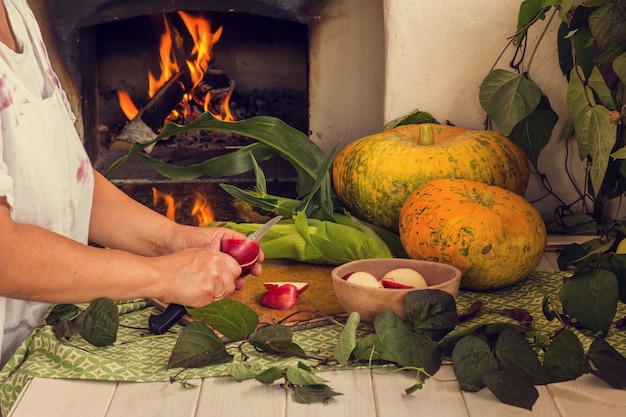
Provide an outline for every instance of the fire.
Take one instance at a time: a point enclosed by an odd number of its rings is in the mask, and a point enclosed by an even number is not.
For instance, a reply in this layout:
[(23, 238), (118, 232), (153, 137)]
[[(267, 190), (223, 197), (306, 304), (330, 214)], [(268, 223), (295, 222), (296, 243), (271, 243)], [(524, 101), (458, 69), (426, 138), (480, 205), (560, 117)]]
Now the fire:
[(168, 219), (175, 221), (176, 219), (176, 211), (181, 207), (182, 203), (175, 200), (173, 196), (159, 191), (154, 187), (152, 187), (153, 197), (153, 205), (157, 206), (160, 200), (164, 200), (166, 207), (166, 212), (165, 214)]
[[(211, 111), (218, 118), (228, 121), (235, 121), (229, 107), (229, 101), (235, 85), (231, 85), (230, 90), (222, 102), (218, 110), (211, 109), (211, 97), (208, 92), (200, 102), (194, 98), (193, 90), (201, 83), (213, 57), (213, 47), (219, 40), (222, 34), (222, 26), (212, 33), (210, 21), (202, 15), (195, 16), (180, 10), (178, 13), (193, 42), (193, 47), (190, 53), (190, 58), (184, 63), (189, 71), (193, 86), (185, 95), (181, 103), (163, 122), (176, 121), (182, 117), (185, 120), (194, 118), (188, 104), (195, 101), (205, 111)], [(148, 73), (148, 95), (151, 99), (169, 79), (180, 71), (181, 67), (177, 59), (177, 53), (183, 46), (183, 36), (175, 29), (164, 14), (164, 25), (165, 29), (161, 36), (159, 49), (160, 69), (161, 74), (158, 78), (152, 72)], [(139, 112), (126, 92), (120, 91), (118, 95), (121, 108), (129, 120), (135, 117)]]
[(165, 30), (161, 37), (159, 50), (161, 75), (157, 79), (150, 71), (148, 75), (149, 79), (148, 97), (152, 98), (163, 85), (175, 74), (180, 70), (175, 53), (174, 44), (178, 45), (182, 44), (182, 39), (179, 33), (172, 29), (168, 21), (164, 14), (164, 20)]
[(209, 226), (214, 220), (214, 215), (212, 210), (205, 197), (200, 193), (196, 191), (196, 199), (192, 208), (191, 215), (196, 217), (199, 226)]
[[(189, 214), (197, 220), (198, 226), (209, 226), (214, 220), (214, 214), (210, 205), (204, 195), (197, 191), (195, 193), (195, 198)], [(166, 217), (173, 221), (176, 221), (176, 212), (183, 207), (182, 201), (177, 201), (172, 195), (158, 191), (156, 187), (152, 187), (153, 197), (153, 206), (156, 207), (162, 199), (165, 205), (165, 213)]]
[(118, 97), (121, 109), (128, 119), (131, 120), (139, 113), (139, 111), (132, 100), (128, 92), (124, 90), (118, 90)]

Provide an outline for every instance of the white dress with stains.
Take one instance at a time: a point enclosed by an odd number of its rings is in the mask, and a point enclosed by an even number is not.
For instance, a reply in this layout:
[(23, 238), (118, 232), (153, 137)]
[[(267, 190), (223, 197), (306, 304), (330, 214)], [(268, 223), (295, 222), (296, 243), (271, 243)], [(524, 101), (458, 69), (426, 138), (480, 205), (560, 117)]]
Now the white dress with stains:
[[(73, 124), (74, 119), (57, 77), (51, 67), (37, 23), (25, 0), (4, 0), (18, 45), (18, 54), (0, 43), (0, 195), (6, 197), (11, 207), (11, 217), (16, 222), (37, 225), (80, 242), (87, 243), (89, 222), (93, 192), (93, 174), (88, 157)], [(0, 365), (4, 365), (15, 350), (46, 312), (49, 306), (43, 303), (10, 299), (0, 297), (0, 342), (1, 348)], [(44, 276), (32, 276), (30, 280), (49, 279)], [(0, 263), (4, 254), (0, 253)]]

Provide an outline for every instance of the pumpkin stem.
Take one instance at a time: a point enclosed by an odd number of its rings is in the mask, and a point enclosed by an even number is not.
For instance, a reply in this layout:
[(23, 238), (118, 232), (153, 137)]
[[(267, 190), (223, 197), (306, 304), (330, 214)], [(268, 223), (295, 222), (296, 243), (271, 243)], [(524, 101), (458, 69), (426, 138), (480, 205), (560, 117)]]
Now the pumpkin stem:
[(493, 194), (489, 191), (485, 190), (473, 190), (469, 196), (472, 200), (478, 204), (485, 206), (491, 206), (495, 204), (495, 202), (493, 198)]
[(419, 124), (419, 133), (418, 144), (424, 146), (429, 146), (434, 144), (434, 130), (432, 124)]

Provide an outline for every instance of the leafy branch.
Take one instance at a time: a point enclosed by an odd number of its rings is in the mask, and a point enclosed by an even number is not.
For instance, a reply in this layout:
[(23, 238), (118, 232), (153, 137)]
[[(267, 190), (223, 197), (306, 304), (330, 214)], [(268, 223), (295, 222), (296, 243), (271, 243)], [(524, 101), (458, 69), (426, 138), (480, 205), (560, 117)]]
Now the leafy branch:
[[(556, 0), (539, 1), (524, 0), (519, 8), (516, 32), (504, 49), (515, 48), (515, 58), (510, 64), (511, 70), (492, 69), (481, 84), (479, 97), (481, 105), (488, 115), (487, 125), (494, 123), (502, 133), (508, 136), (524, 149), (531, 163), (540, 176), (548, 195), (554, 196), (560, 204), (555, 211), (555, 221), (561, 227), (560, 231), (576, 231), (565, 227), (573, 221), (565, 221), (562, 217), (574, 214), (571, 207), (578, 205), (594, 220), (604, 222), (603, 199), (622, 198), (624, 191), (624, 159), (626, 155), (626, 135), (623, 125), (626, 118), (626, 108), (623, 91), (626, 80), (626, 34), (623, 23), (626, 16), (626, 7), (623, 3), (606, 0), (579, 3)], [(538, 163), (539, 156), (553, 135), (558, 117), (540, 86), (533, 79), (531, 68), (538, 46), (547, 41), (547, 30), (556, 15), (562, 20), (556, 41), (559, 63), (568, 83), (566, 101), (570, 119), (560, 139), (574, 137), (578, 146), (578, 155), (581, 161), (586, 161), (587, 170), (582, 190), (573, 179), (566, 162), (565, 169), (579, 197), (568, 203), (554, 192), (546, 175), (541, 173)], [(535, 25), (544, 20), (549, 13), (548, 21), (535, 43), (530, 57), (526, 60), (525, 51), (528, 45), (528, 33)], [(590, 218), (581, 218), (588, 224)]]

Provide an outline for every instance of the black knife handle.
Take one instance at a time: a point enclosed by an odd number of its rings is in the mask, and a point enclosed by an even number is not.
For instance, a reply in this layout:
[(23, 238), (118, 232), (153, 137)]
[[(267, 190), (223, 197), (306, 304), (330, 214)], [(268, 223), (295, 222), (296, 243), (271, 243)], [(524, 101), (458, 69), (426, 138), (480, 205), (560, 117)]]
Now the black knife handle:
[(165, 333), (185, 315), (187, 311), (184, 306), (177, 304), (169, 304), (163, 312), (159, 314), (154, 314), (150, 316), (148, 321), (150, 333), (156, 335), (160, 335)]

